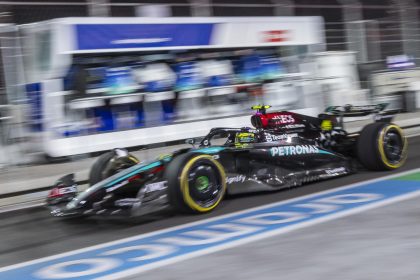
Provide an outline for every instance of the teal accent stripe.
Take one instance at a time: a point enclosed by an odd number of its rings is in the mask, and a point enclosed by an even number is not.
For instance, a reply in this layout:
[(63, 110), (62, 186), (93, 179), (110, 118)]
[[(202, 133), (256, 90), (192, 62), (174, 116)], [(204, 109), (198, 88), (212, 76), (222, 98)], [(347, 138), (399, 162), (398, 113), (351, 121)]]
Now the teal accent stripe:
[(217, 153), (225, 149), (224, 147), (206, 147), (208, 148), (204, 148), (191, 151), (197, 153), (201, 153), (210, 154)]
[(319, 153), (322, 154), (335, 155), (333, 153), (323, 150), (319, 149)]
[(106, 187), (108, 187), (114, 185), (114, 184), (124, 180), (140, 172), (145, 171), (152, 168), (157, 167), (161, 165), (161, 163), (160, 161), (156, 161), (154, 162), (153, 162), (144, 166), (140, 166), (139, 169), (137, 169), (107, 184)]

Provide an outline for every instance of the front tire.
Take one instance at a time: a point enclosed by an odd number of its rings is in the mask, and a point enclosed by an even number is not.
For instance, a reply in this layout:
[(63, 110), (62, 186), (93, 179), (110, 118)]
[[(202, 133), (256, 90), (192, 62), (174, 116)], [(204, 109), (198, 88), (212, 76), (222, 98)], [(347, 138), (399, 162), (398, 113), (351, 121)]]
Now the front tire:
[(408, 145), (407, 140), (401, 128), (395, 124), (383, 123), (377, 122), (379, 123), (373, 123), (365, 126), (359, 136), (357, 144), (357, 152), (360, 162), (367, 168), (371, 170), (391, 170), (396, 169), (402, 166), (406, 160), (407, 156), (407, 147)]
[(168, 166), (165, 172), (165, 176), (168, 182), (168, 187), (169, 199), (172, 206), (178, 211), (186, 213), (204, 213), (209, 212), (218, 206), (226, 192), (226, 179), (224, 169), (222, 165), (210, 155), (194, 154), (184, 154), (175, 158)]
[(99, 156), (91, 168), (89, 175), (89, 183), (91, 186), (115, 174), (120, 171), (136, 164), (140, 161), (132, 155), (127, 153), (127, 155), (122, 157), (118, 157), (115, 150), (104, 153), (100, 156)]

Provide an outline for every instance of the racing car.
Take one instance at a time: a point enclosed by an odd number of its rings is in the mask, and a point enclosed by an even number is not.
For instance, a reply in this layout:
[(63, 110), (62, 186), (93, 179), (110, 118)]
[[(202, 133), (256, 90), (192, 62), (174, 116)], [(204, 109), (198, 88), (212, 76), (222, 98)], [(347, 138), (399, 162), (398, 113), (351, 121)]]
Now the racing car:
[[(170, 207), (178, 212), (199, 213), (206, 213), (218, 206), (226, 194), (232, 194), (273, 191), (299, 186), (306, 183), (350, 174), (362, 168), (370, 170), (392, 170), (401, 167), (407, 158), (407, 140), (401, 128), (391, 123), (394, 113), (385, 110), (386, 104), (358, 106), (351, 105), (330, 107), (316, 117), (308, 116), (289, 111), (267, 112), (270, 106), (260, 105), (251, 107), (257, 112), (250, 117), (253, 127), (231, 128), (214, 128), (200, 141), (191, 138), (187, 141), (193, 147), (180, 149), (147, 162), (142, 162), (125, 149), (115, 149), (100, 155), (90, 170), (89, 179), (90, 187), (79, 193), (73, 174), (66, 175), (58, 180), (49, 193), (47, 203), (53, 216), (67, 217), (97, 215), (124, 216), (138, 216)], [(358, 133), (347, 133), (343, 128), (343, 118), (350, 117), (369, 116), (374, 116), (374, 122), (367, 125)]]

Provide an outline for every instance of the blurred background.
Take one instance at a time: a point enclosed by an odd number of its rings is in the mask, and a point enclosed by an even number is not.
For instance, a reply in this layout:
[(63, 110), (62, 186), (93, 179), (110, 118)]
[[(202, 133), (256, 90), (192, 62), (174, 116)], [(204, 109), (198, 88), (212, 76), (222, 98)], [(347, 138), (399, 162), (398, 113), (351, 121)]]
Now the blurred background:
[(191, 137), (204, 136), (212, 126), (249, 126), (250, 105), (262, 103), (272, 105), (274, 110), (293, 110), (314, 116), (330, 105), (359, 104), (389, 102), (391, 108), (414, 113), (420, 106), (420, 69), (416, 68), (420, 57), (419, 1), (363, 0), (153, 0), (147, 1), (117, 0), (37, 1), (0, 1), (0, 172), (6, 172), (12, 167), (41, 164), (58, 159), (74, 160), (78, 156), (89, 157), (102, 151), (118, 147), (150, 147), (157, 144), (172, 143)]

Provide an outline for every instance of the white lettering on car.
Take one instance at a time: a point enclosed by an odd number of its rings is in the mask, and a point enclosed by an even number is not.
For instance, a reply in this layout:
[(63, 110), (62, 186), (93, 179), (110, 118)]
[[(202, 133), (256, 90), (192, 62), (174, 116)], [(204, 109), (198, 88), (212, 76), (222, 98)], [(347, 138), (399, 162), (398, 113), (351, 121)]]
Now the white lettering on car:
[(242, 175), (236, 175), (238, 176), (228, 177), (226, 179), (226, 183), (228, 184), (237, 183), (241, 183), (245, 181), (246, 180), (246, 176)]
[(292, 115), (277, 115), (272, 118), (276, 123), (281, 124), (288, 124), (296, 122)]
[(162, 182), (158, 182), (147, 184), (145, 186), (145, 192), (149, 192), (158, 191), (162, 190), (166, 188), (166, 181), (160, 181)]
[(294, 146), (287, 146), (271, 147), (270, 152), (273, 157), (276, 156), (289, 156), (293, 155), (312, 154), (316, 154), (320, 151), (317, 146), (311, 145), (298, 145)]

